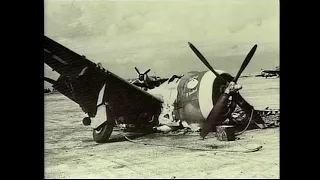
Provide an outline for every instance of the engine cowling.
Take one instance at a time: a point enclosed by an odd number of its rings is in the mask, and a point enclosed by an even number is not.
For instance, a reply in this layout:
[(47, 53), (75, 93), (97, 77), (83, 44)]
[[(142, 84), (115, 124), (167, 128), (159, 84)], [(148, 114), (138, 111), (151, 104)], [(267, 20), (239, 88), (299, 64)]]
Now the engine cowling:
[[(224, 81), (217, 77), (210, 71), (203, 71), (201, 72), (193, 71), (186, 74), (181, 79), (178, 85), (178, 92), (176, 101), (175, 106), (175, 118), (188, 123), (189, 125), (202, 127), (202, 122), (206, 119), (214, 105), (222, 93), (222, 89), (226, 84)], [(220, 70), (216, 70), (225, 80), (230, 81), (234, 78), (231, 75)]]

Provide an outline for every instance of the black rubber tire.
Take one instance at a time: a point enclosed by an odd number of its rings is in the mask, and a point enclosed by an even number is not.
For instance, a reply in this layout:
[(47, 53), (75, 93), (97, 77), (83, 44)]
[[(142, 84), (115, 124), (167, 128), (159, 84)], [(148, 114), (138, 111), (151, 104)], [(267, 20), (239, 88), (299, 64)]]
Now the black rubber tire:
[(93, 130), (93, 138), (95, 142), (100, 143), (107, 143), (113, 131), (114, 123), (114, 122), (107, 121), (99, 130)]
[(108, 109), (107, 112), (107, 121), (97, 130), (93, 130), (93, 138), (95, 142), (100, 143), (107, 143), (113, 131), (114, 125), (115, 125), (115, 121), (113, 117), (108, 113)]

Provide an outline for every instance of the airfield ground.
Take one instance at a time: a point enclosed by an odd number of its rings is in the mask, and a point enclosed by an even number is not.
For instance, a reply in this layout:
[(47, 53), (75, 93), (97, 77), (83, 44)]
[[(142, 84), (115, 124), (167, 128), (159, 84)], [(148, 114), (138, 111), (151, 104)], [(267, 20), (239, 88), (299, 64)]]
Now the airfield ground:
[[(79, 106), (67, 98), (60, 94), (45, 95), (45, 178), (279, 178), (279, 128), (272, 128), (261, 130), (250, 130), (238, 136), (236, 141), (230, 142), (221, 142), (216, 140), (212, 132), (206, 140), (200, 140), (198, 133), (188, 133), (184, 135), (180, 133), (172, 133), (164, 134), (160, 133), (152, 134), (135, 138), (135, 143), (125, 140), (119, 135), (120, 131), (115, 130), (112, 135), (114, 142), (103, 144), (98, 144), (93, 141), (92, 136), (92, 130), (88, 127), (83, 126), (81, 121), (84, 116)], [(271, 109), (279, 109), (279, 78), (273, 78), (267, 79), (260, 77), (240, 78), (239, 83), (243, 85), (243, 89), (241, 93), (246, 99), (250, 103), (257, 109), (263, 109), (268, 106)], [(244, 153), (245, 150), (259, 147), (260, 145), (264, 147), (256, 152)], [(187, 147), (185, 148), (173, 148), (169, 146)], [(151, 143), (155, 145), (145, 145), (142, 143)], [(228, 151), (240, 151), (238, 152), (226, 152)], [(193, 150), (196, 148), (200, 150)]]

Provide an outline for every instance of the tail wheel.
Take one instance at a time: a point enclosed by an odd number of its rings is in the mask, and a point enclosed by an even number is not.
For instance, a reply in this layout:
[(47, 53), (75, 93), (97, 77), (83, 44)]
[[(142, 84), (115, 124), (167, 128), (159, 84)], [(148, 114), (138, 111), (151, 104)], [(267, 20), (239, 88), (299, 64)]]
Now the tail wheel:
[(103, 124), (98, 129), (94, 129), (93, 132), (93, 138), (95, 142), (100, 143), (107, 143), (113, 131), (113, 128), (115, 124), (115, 120), (114, 119), (107, 110), (107, 121)]

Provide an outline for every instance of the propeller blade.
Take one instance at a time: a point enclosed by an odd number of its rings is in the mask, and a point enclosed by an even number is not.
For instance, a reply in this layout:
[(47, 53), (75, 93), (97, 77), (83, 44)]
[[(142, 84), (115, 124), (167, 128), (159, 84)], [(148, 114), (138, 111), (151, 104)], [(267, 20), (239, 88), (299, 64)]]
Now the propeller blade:
[[(201, 130), (200, 134), (203, 139), (209, 132), (210, 132), (214, 130), (214, 129), (217, 125), (221, 125), (226, 119), (230, 117), (231, 113), (235, 110), (236, 106), (236, 100), (240, 103), (241, 102), (246, 102), (240, 95), (238, 92), (242, 87), (243, 86), (237, 85), (233, 82), (229, 83), (228, 87), (225, 88), (228, 88), (224, 90), (225, 93), (221, 92), (221, 94), (219, 98), (215, 103), (206, 120), (203, 124), (202, 130)], [(235, 96), (239, 97), (235, 100), (233, 98), (233, 100), (229, 106), (229, 97)], [(243, 105), (247, 105), (247, 109), (251, 107), (253, 107), (249, 105), (248, 107), (248, 103)]]
[(149, 69), (143, 74), (145, 74), (149, 73), (151, 69)]
[(216, 76), (217, 77), (218, 77), (224, 81), (227, 82), (227, 81), (220, 76), (211, 66), (205, 58), (195, 47), (194, 45), (189, 42), (188, 43), (189, 45), (192, 50), (197, 56), (206, 66), (206, 67), (212, 71)]
[(224, 94), (222, 94), (219, 98), (210, 112), (206, 120), (205, 122), (204, 120), (203, 126), (200, 133), (200, 135), (203, 139), (209, 132), (211, 132), (214, 130), (215, 126), (220, 125), (227, 117), (226, 115), (228, 111), (228, 102), (229, 96)]
[(135, 67), (134, 67), (138, 74), (141, 74), (137, 68)]
[[(262, 119), (260, 115), (258, 113), (254, 108), (254, 107), (247, 102), (239, 93), (237, 93), (233, 95), (233, 98), (234, 102), (235, 102), (240, 106), (243, 111), (245, 111), (246, 115), (249, 115), (249, 118), (252, 112), (253, 109), (253, 111), (252, 120), (256, 122), (258, 124), (265, 124), (265, 123)], [(263, 127), (258, 126), (261, 128)]]
[(236, 76), (233, 81), (234, 82), (236, 83), (239, 78), (241, 74), (244, 70), (252, 58), (257, 48), (257, 44), (253, 46), (253, 47), (247, 55), (240, 68)]

